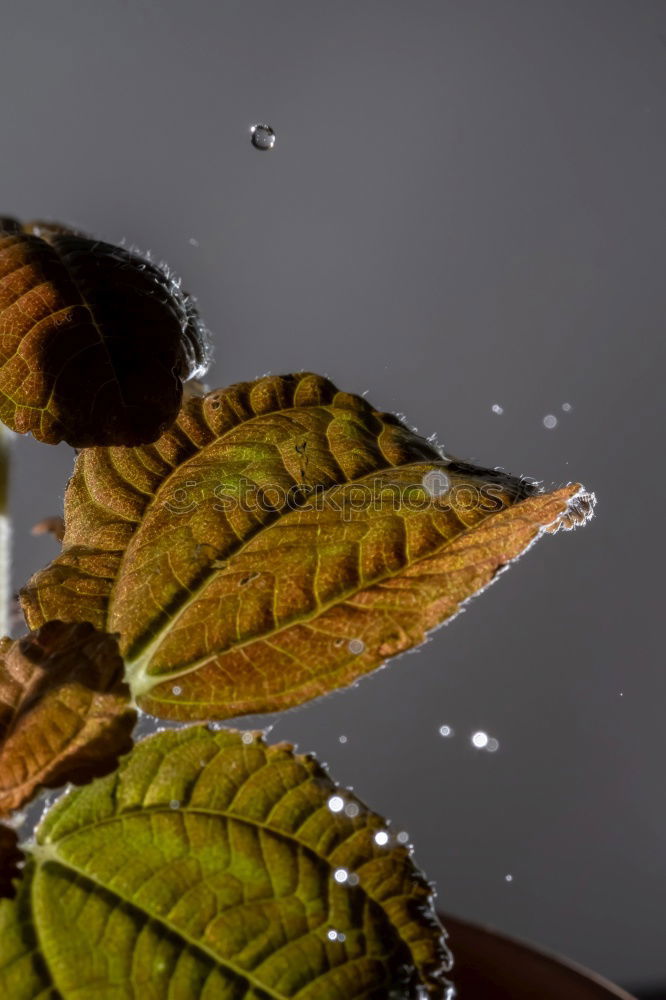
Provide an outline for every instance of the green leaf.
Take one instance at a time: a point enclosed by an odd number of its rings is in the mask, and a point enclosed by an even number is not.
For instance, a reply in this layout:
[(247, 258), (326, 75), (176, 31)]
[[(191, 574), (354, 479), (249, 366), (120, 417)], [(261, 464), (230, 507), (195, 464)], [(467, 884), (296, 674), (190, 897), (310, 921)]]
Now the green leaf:
[(297, 756), (288, 745), (266, 746), (258, 735), (193, 727), (159, 734), (137, 745), (115, 774), (63, 796), (41, 823), (15, 900), (0, 902), (0, 992), (13, 1000), (89, 1000), (182, 998), (186, 1000), (386, 1000), (420, 995), (437, 998), (445, 997), (448, 956), (428, 885), (413, 864), (408, 848), (394, 842), (383, 821), (350, 793), (339, 790), (311, 756)]
[(165, 270), (130, 250), (93, 239), (54, 223), (24, 224), (0, 218), (0, 417), (13, 431), (30, 432), (41, 441), (54, 444), (63, 439), (77, 448), (99, 443), (129, 445), (155, 440), (176, 418), (182, 397), (182, 381), (204, 370), (206, 362), (205, 337), (192, 300)]
[(119, 636), (130, 685), (139, 706), (160, 717), (193, 720), (281, 710), (349, 684), (391, 657), (418, 644), (546, 530), (586, 520), (593, 502), (576, 483), (547, 495), (525, 480), (446, 457), (393, 416), (375, 411), (364, 399), (337, 390), (326, 378), (304, 373), (241, 384), (187, 401), (175, 426), (153, 446), (133, 449), (93, 449), (80, 454), (66, 499), (63, 554), (31, 581), (22, 598), (32, 628), (49, 618), (87, 620)]
[(99, 632), (86, 623), (72, 625), (53, 620), (35, 632), (16, 640), (0, 639), (0, 816), (8, 814), (30, 800), (40, 787), (57, 787), (69, 781), (82, 782), (106, 773), (115, 766), (118, 756), (132, 747), (131, 733), (137, 715), (129, 704), (129, 689), (123, 679), (123, 664), (115, 638)]

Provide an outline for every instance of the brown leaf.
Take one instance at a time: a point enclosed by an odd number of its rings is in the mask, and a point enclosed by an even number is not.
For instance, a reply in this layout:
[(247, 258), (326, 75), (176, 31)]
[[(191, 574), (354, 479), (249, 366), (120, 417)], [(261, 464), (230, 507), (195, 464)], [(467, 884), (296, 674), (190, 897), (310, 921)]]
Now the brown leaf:
[(32, 432), (39, 440), (54, 444), (63, 439), (77, 448), (101, 443), (132, 445), (155, 440), (175, 419), (181, 402), (182, 381), (205, 370), (206, 352), (204, 332), (191, 299), (165, 270), (132, 251), (93, 239), (55, 223), (30, 223), (23, 226), (12, 219), (0, 219), (0, 418), (16, 432)]
[(19, 640), (0, 639), (0, 815), (5, 815), (28, 801), (40, 786), (55, 787), (68, 781), (77, 783), (112, 770), (118, 755), (130, 749), (135, 713), (129, 706), (129, 691), (123, 679), (123, 666), (115, 638), (97, 631), (89, 624), (69, 624), (53, 621)]
[(66, 496), (66, 530), (63, 553), (25, 589), (24, 610), (32, 627), (51, 617), (88, 621), (119, 635), (129, 681), (140, 708), (166, 718), (219, 718), (284, 709), (349, 684), (391, 657), (423, 642), (427, 632), (445, 621), (548, 528), (584, 517), (582, 489), (574, 484), (547, 495), (525, 480), (446, 457), (394, 417), (375, 411), (364, 399), (338, 391), (327, 379), (303, 373), (242, 384), (186, 402), (176, 425), (152, 448), (89, 450), (80, 456)]

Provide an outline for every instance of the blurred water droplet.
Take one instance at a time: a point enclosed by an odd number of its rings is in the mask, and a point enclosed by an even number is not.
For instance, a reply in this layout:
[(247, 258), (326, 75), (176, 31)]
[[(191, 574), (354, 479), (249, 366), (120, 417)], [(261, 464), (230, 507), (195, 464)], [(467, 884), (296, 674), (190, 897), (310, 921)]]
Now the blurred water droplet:
[(344, 735), (340, 735), (338, 739), (341, 744), (345, 744), (349, 741), (347, 736), (343, 734)]
[(514, 881), (513, 880), (513, 876), (511, 874), (507, 874), (505, 877), (505, 881), (510, 882)]
[(260, 150), (265, 151), (271, 150), (275, 145), (276, 139), (276, 135), (272, 127), (266, 124), (257, 123), (251, 126), (250, 130), (251, 136), (251, 141), (254, 147)]
[(337, 883), (342, 884), (346, 883), (349, 878), (349, 872), (344, 868), (340, 868), (335, 870), (334, 874), (334, 878)]
[(558, 422), (557, 417), (551, 414), (547, 414), (543, 419), (543, 425), (548, 429), (552, 429), (556, 427)]
[(336, 813), (341, 812), (344, 808), (344, 800), (339, 795), (335, 795), (330, 797), (328, 801), (328, 807), (332, 812)]
[(338, 938), (338, 933), (334, 929), (330, 929), (327, 934), (328, 939), (332, 941), (336, 941)]
[(190, 237), (188, 241), (191, 246), (197, 247), (200, 245), (198, 240), (193, 237)]
[(497, 414), (498, 415), (502, 415), (504, 411), (502, 406), (496, 403), (497, 404), (493, 404), (491, 408), (493, 413)]
[(565, 412), (569, 412), (572, 410), (572, 406), (570, 403), (566, 402), (562, 404), (562, 410)]
[(477, 731), (472, 735), (471, 740), (474, 747), (479, 749), (483, 749), (487, 747), (489, 741), (489, 737), (485, 732), (481, 731)]
[(439, 727), (439, 734), (443, 737), (449, 737), (453, 735), (453, 729), (448, 725), (443, 725)]
[(490, 752), (496, 752), (499, 748), (499, 741), (495, 738), (490, 737), (488, 741), (486, 749)]
[(254, 741), (254, 735), (250, 732), (244, 732), (241, 737), (243, 744), (252, 744)]
[(397, 834), (396, 840), (401, 844), (407, 844), (409, 840), (409, 835), (406, 831), (402, 831)]
[(176, 799), (172, 799), (169, 804), (170, 808), (175, 810), (179, 808), (180, 806), (180, 801)]
[(359, 876), (354, 873), (349, 873), (348, 876), (347, 881), (350, 886), (355, 886), (359, 884)]
[(365, 648), (365, 643), (360, 639), (356, 638), (351, 640), (348, 645), (349, 652), (355, 655), (357, 655), (363, 652)]
[(375, 835), (374, 838), (375, 843), (379, 846), (385, 846), (389, 840), (389, 836), (387, 832), (379, 830)]
[(172, 688), (172, 692), (174, 696), (179, 696), (182, 692), (182, 688), (179, 686), (173, 686)]

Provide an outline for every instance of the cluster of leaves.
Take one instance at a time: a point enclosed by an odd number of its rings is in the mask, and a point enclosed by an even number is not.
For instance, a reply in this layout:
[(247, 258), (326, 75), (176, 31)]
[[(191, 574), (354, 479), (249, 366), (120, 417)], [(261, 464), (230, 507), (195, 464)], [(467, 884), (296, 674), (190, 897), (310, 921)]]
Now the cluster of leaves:
[[(334, 784), (319, 765), (286, 745), (267, 746), (258, 735), (218, 727), (221, 719), (285, 709), (356, 681), (389, 658), (417, 645), (544, 533), (583, 522), (592, 502), (577, 483), (547, 494), (521, 479), (449, 458), (393, 417), (317, 375), (270, 376), (200, 395), (182, 394), (182, 380), (204, 362), (205, 348), (192, 302), (163, 271), (134, 254), (54, 226), (23, 226), (6, 220), (0, 239), (0, 416), (15, 429), (82, 447), (65, 497), (63, 552), (21, 592), (29, 634), (0, 646), (0, 817), (22, 807), (42, 788), (79, 783), (42, 820), (19, 879), (16, 838), (1, 826), (0, 986), (18, 1000), (36, 997), (227, 997), (236, 1000), (336, 1000), (445, 995), (448, 956), (428, 885), (379, 817)], [(137, 707), (161, 719), (198, 723), (131, 744)]]

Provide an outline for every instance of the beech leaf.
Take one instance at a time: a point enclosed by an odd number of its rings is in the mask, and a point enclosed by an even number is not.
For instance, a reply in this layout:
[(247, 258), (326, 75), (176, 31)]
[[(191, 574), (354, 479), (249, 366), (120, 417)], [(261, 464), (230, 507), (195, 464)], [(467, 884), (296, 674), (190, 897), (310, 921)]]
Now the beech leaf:
[(203, 372), (207, 364), (205, 334), (192, 300), (166, 270), (131, 250), (102, 242), (54, 223), (32, 223), (24, 225), (7, 218), (0, 219), (0, 417), (13, 431), (32, 433), (38, 440), (54, 444), (63, 439), (75, 447), (117, 444), (132, 445), (155, 440), (176, 418), (182, 397), (182, 381)]
[(347, 791), (340, 791), (311, 756), (297, 756), (289, 745), (267, 746), (257, 734), (194, 727), (157, 734), (137, 744), (116, 773), (63, 796), (40, 824), (15, 899), (0, 902), (0, 992), (13, 1000), (31, 1000), (38, 996), (63, 998), (196, 998), (200, 1000), (404, 1000), (418, 995), (441, 999), (449, 993), (444, 975), (450, 965), (442, 928), (432, 907), (431, 888), (412, 862), (409, 849), (396, 842), (383, 820)]
[(390, 415), (377, 412), (362, 398), (338, 391), (326, 378), (304, 373), (293, 376), (271, 376), (186, 401), (176, 425), (153, 446), (133, 449), (92, 449), (80, 455), (66, 495), (64, 548), (49, 568), (37, 574), (23, 593), (23, 607), (32, 628), (53, 617), (90, 622), (118, 635), (133, 695), (142, 709), (165, 718), (192, 720), (279, 711), (353, 682), (391, 657), (421, 643), (428, 632), (456, 613), (464, 601), (484, 587), (544, 531), (584, 522), (594, 501), (576, 483), (546, 495), (528, 481), (452, 459)]
[(107, 772), (115, 766), (118, 755), (129, 749), (136, 714), (129, 704), (129, 690), (123, 678), (123, 665), (115, 638), (97, 631), (89, 624), (68, 624), (53, 620), (21, 640), (0, 639), (0, 817), (28, 802), (40, 786), (55, 787), (68, 781), (79, 782)]

